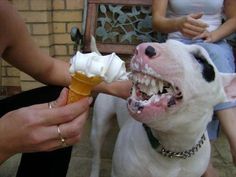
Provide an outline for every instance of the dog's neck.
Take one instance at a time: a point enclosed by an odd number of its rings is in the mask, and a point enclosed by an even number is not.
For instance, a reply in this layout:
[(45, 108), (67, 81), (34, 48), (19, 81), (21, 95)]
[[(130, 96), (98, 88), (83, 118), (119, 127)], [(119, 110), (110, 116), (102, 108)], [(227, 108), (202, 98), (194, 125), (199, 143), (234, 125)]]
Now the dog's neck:
[(145, 124), (143, 124), (143, 126), (145, 130), (148, 137), (148, 139), (153, 149), (155, 150), (164, 156), (171, 158), (175, 157), (176, 158), (180, 158), (184, 159), (188, 158), (192, 156), (201, 148), (204, 143), (206, 139), (206, 137), (205, 133), (201, 136), (200, 140), (194, 145), (193, 145), (191, 149), (186, 150), (182, 151), (172, 151), (162, 146), (157, 138), (153, 136), (153, 134), (150, 128)]
[[(160, 123), (160, 124), (157, 128), (150, 127), (150, 130), (152, 134), (159, 142), (165, 149), (167, 149), (171, 151), (175, 151), (180, 152), (191, 149), (193, 147), (198, 143), (202, 136), (206, 131), (206, 128), (209, 121), (209, 116), (210, 118), (213, 114), (209, 111), (202, 114), (200, 118), (199, 117), (195, 119), (192, 117), (189, 118), (189, 121), (180, 123), (176, 118), (175, 116), (175, 118), (176, 124), (170, 124), (175, 126), (169, 127), (170, 128), (164, 130), (163, 128), (165, 125), (164, 121)], [(168, 123), (168, 119), (166, 123), (167, 125)], [(192, 115), (187, 115), (190, 116)]]

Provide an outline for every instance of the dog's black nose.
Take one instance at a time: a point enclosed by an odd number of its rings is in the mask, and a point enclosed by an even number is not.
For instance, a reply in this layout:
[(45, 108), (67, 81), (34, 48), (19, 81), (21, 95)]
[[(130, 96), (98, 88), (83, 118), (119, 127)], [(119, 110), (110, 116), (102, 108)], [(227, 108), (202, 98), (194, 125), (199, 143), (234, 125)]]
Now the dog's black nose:
[(151, 58), (156, 55), (156, 52), (154, 47), (150, 46), (148, 46), (145, 50), (145, 54), (150, 58)]

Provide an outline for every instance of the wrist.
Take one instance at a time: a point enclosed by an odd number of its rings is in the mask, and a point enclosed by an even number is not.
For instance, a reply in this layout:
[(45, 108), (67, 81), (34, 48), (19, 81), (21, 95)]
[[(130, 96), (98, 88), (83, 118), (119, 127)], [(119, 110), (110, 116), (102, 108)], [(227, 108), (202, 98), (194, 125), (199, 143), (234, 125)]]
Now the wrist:
[(4, 132), (3, 124), (2, 121), (4, 120), (3, 116), (0, 120), (0, 130), (3, 130), (3, 131), (0, 131), (0, 165), (10, 157), (15, 154), (12, 152), (11, 152), (10, 148), (11, 150), (11, 145), (9, 145), (9, 141), (7, 141), (3, 132)]
[(211, 33), (210, 31), (210, 35), (211, 43), (217, 42), (218, 41), (214, 32), (213, 30)]
[(181, 31), (181, 24), (183, 20), (183, 17), (178, 17), (180, 18), (174, 18), (173, 21), (174, 27), (174, 31)]
[(217, 30), (213, 31), (211, 33), (212, 42), (217, 42), (225, 38), (226, 36), (224, 34), (223, 35), (221, 31)]

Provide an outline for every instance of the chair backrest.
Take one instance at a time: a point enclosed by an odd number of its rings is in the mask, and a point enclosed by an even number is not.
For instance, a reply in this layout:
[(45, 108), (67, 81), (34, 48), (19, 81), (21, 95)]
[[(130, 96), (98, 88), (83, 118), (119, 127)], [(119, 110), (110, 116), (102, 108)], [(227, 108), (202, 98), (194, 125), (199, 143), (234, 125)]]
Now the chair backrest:
[(90, 51), (90, 43), (91, 35), (95, 36), (98, 48), (101, 53), (108, 53), (115, 52), (122, 55), (131, 55), (136, 45), (142, 42), (146, 42), (157, 41), (161, 42), (164, 39), (160, 33), (156, 33), (152, 31), (151, 12), (151, 8), (152, 0), (87, 0), (87, 8), (85, 29), (84, 36), (84, 40), (82, 49), (85, 53)]

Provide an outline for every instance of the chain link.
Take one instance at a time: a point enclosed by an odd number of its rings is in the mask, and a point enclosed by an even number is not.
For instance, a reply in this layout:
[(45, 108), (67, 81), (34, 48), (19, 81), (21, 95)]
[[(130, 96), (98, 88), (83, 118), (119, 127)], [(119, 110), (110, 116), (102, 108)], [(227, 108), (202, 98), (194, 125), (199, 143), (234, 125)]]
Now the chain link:
[(205, 140), (206, 140), (204, 133), (201, 138), (195, 146), (194, 146), (190, 149), (185, 151), (179, 152), (175, 152), (167, 150), (163, 147), (162, 146), (161, 150), (158, 152), (164, 156), (171, 158), (175, 158), (173, 157), (185, 159), (190, 157), (196, 153), (202, 146), (203, 145)]

